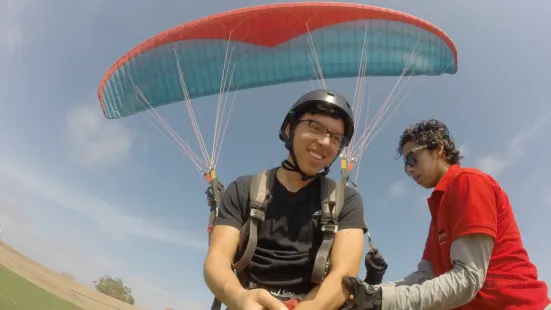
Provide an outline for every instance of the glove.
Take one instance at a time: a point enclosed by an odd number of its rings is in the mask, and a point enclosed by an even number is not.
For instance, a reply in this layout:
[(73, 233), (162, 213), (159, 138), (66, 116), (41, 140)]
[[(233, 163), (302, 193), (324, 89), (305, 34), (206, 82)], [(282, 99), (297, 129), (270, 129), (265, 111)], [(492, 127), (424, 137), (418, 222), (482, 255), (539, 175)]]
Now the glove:
[(387, 268), (388, 268), (388, 265), (381, 254), (379, 252), (377, 248), (371, 250), (366, 254), (365, 259), (366, 273), (365, 282), (372, 285), (377, 285), (381, 283)]
[(350, 277), (344, 277), (343, 281), (343, 285), (347, 288), (353, 298), (353, 301), (348, 301), (343, 310), (381, 310), (382, 306), (382, 292), (380, 288), (376, 288), (362, 281), (358, 278)]

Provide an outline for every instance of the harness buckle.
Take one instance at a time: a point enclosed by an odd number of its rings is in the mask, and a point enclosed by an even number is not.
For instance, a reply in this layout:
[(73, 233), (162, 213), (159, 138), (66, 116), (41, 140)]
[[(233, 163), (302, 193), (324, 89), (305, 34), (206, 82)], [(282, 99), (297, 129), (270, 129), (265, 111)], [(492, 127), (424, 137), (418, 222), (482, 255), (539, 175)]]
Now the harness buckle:
[(326, 232), (326, 231), (330, 232), (335, 233), (338, 231), (338, 224), (333, 224), (327, 223), (329, 224), (323, 224), (321, 227), (321, 231)]
[(251, 207), (250, 212), (250, 216), (255, 219), (262, 222), (263, 221), (265, 220), (265, 212), (259, 208)]
[(297, 294), (293, 293), (293, 292), (288, 290), (284, 288), (279, 288), (276, 290), (270, 290), (270, 294), (277, 298), (278, 297), (284, 299), (297, 297)]

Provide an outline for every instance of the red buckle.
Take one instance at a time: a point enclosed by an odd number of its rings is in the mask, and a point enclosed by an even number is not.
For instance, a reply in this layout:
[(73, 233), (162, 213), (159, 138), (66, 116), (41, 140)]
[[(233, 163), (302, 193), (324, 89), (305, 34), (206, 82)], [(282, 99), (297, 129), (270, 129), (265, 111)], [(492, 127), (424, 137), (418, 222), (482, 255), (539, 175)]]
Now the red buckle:
[(283, 303), (287, 308), (287, 309), (291, 310), (295, 308), (299, 303), (300, 302), (296, 299), (290, 299), (292, 300), (284, 301)]

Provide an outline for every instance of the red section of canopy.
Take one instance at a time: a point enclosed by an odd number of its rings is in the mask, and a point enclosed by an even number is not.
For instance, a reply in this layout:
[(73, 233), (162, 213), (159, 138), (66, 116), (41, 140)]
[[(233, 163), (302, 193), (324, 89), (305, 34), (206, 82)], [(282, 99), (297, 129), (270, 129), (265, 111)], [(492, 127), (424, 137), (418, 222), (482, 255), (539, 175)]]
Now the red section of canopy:
[(160, 33), (138, 45), (120, 58), (111, 66), (101, 80), (98, 91), (98, 97), (102, 106), (103, 88), (109, 79), (122, 65), (138, 55), (161, 45), (178, 41), (192, 39), (217, 39), (238, 41), (271, 47), (282, 43), (311, 31), (334, 24), (364, 19), (380, 19), (405, 23), (422, 28), (433, 33), (445, 41), (454, 53), (455, 63), (457, 63), (457, 53), (454, 43), (444, 32), (430, 23), (414, 16), (388, 9), (373, 6), (357, 4), (325, 2), (302, 2), (265, 5), (233, 10), (212, 15), (185, 23)]

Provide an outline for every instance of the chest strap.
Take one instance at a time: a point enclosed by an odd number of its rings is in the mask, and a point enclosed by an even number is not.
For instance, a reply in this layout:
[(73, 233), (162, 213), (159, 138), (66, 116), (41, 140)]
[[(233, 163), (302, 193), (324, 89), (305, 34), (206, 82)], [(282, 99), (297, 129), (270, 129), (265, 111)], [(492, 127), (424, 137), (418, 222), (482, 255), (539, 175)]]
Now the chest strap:
[(334, 239), (335, 236), (338, 230), (339, 216), (344, 203), (344, 183), (340, 182), (338, 183), (327, 177), (321, 177), (321, 204), (322, 216), (320, 222), (320, 227), (323, 234), (322, 242), (316, 256), (311, 281), (314, 283), (320, 283), (323, 281), (329, 270), (330, 264), (330, 255)]
[(264, 220), (268, 205), (271, 199), (270, 184), (273, 176), (272, 170), (266, 170), (254, 175), (251, 183), (249, 191), (250, 207), (248, 219), (241, 230), (239, 245), (241, 250), (246, 239), (248, 239), (245, 249), (240, 259), (231, 266), (237, 271), (242, 271), (248, 266), (256, 249), (258, 238), (258, 228)]

